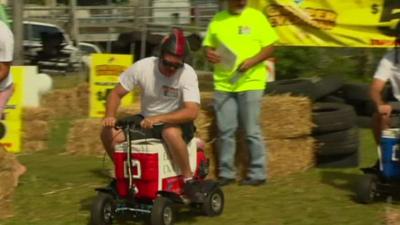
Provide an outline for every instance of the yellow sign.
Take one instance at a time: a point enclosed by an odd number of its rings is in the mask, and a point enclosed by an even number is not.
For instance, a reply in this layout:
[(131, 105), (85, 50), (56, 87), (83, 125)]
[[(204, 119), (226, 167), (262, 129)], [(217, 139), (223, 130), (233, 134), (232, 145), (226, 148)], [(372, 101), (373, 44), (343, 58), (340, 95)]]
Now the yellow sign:
[[(92, 54), (91, 57), (90, 87), (90, 106), (89, 113), (90, 117), (95, 118), (100, 118), (104, 117), (105, 113), (105, 106), (108, 95), (115, 86), (115, 85), (119, 83), (119, 78), (120, 74), (133, 64), (133, 59), (132, 55), (103, 54)], [(134, 94), (130, 93), (122, 99), (121, 106), (128, 106), (132, 104), (133, 100), (133, 95)]]
[(7, 151), (16, 153), (21, 151), (21, 134), (22, 118), (21, 120), (23, 102), (24, 90), (24, 80), (25, 68), (20, 66), (16, 67), (12, 67), (11, 70), (14, 82), (14, 92), (8, 103), (4, 112), (4, 120), (0, 120), (0, 144), (5, 147)]
[(280, 37), (278, 45), (295, 46), (317, 46), (340, 47), (393, 47), (396, 33), (396, 30), (400, 32), (400, 1), (384, 0), (350, 0), (346, 1), (326, 0), (249, 0), (249, 5), (260, 10), (268, 17), (270, 22), (275, 28)]

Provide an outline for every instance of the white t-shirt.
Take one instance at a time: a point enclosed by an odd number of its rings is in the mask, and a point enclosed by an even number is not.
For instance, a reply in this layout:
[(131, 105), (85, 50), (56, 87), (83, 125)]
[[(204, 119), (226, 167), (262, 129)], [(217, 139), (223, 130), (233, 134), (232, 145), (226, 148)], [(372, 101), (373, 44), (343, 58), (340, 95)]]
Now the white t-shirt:
[[(13, 35), (11, 31), (7, 25), (4, 22), (0, 21), (0, 62), (10, 62), (13, 60), (13, 56), (14, 42)], [(1, 82), (0, 83), (0, 91), (12, 84), (12, 79), (11, 74), (9, 74), (6, 79)]]
[(189, 64), (184, 64), (184, 67), (178, 70), (173, 76), (169, 77), (164, 76), (159, 70), (159, 59), (156, 57), (149, 57), (138, 61), (124, 72), (120, 75), (120, 83), (126, 90), (131, 91), (136, 87), (141, 88), (141, 114), (146, 117), (169, 113), (175, 111), (181, 107), (184, 102), (191, 102), (200, 103), (200, 96), (197, 76), (193, 68)]

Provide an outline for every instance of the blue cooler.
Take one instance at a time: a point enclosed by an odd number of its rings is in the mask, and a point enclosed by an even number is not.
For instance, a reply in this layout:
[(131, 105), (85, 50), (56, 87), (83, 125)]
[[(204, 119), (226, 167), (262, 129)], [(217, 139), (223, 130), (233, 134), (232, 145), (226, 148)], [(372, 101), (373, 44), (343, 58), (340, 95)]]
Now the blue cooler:
[(380, 160), (382, 173), (385, 178), (392, 180), (400, 180), (400, 129), (387, 129), (383, 131), (381, 139), (380, 150)]

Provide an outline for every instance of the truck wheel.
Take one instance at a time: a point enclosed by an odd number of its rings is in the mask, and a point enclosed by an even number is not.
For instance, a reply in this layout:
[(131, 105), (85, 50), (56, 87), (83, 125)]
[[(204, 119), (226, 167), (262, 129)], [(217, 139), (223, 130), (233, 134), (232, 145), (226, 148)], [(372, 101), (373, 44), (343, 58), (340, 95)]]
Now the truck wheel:
[(157, 197), (153, 204), (153, 208), (152, 208), (150, 221), (151, 225), (171, 225), (173, 224), (174, 216), (174, 212), (172, 206), (172, 201), (166, 197), (160, 196), (161, 197)]
[(99, 193), (94, 202), (91, 209), (91, 225), (111, 225), (113, 220), (116, 207), (115, 206), (115, 202), (113, 198), (110, 194), (103, 193)]
[(377, 187), (377, 183), (378, 179), (376, 175), (372, 174), (367, 174), (363, 176), (359, 182), (357, 190), (357, 200), (361, 203), (367, 204), (372, 202), (374, 199), (376, 195)]
[(223, 193), (220, 188), (218, 188), (209, 193), (204, 202), (202, 206), (203, 213), (207, 216), (211, 217), (220, 215), (223, 211), (224, 207), (224, 197)]

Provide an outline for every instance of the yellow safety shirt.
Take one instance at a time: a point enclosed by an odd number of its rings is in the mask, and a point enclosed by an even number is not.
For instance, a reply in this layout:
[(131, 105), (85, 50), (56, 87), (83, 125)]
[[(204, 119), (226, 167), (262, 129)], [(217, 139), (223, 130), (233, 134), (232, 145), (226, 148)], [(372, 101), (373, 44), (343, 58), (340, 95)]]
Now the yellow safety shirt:
[[(238, 75), (236, 71), (240, 64), (245, 60), (254, 56), (259, 53), (262, 48), (270, 45), (278, 40), (278, 36), (262, 12), (252, 8), (246, 7), (240, 15), (236, 15), (230, 14), (227, 10), (217, 13), (209, 24), (208, 30), (203, 42), (203, 46), (214, 48), (218, 50), (223, 44), (225, 49), (229, 49), (236, 56), (236, 60), (231, 68), (227, 68), (226, 65), (219, 64), (215, 64), (214, 71), (214, 84), (215, 90), (227, 92), (237, 92), (253, 90), (264, 90), (267, 78), (267, 70), (264, 63), (260, 63), (243, 73)], [(237, 81), (234, 77), (238, 78)]]

